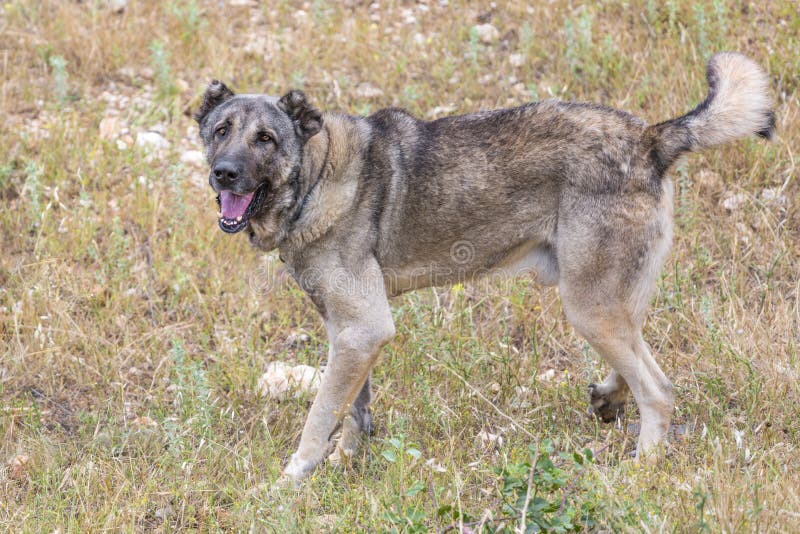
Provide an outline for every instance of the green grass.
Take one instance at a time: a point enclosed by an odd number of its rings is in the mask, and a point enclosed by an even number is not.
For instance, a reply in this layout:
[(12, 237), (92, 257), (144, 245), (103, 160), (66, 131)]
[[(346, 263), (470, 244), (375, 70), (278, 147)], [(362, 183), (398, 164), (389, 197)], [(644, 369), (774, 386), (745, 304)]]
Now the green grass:
[[(10, 1), (0, 6), (0, 200), (0, 529), (25, 532), (138, 531), (470, 531), (529, 527), (618, 531), (792, 532), (800, 530), (799, 326), (798, 102), (800, 21), (795, 2), (606, 2), (577, 9), (560, 0), (550, 3), (498, 2), (496, 8), (451, 0), (449, 8), (386, 1), (377, 9), (322, 1), (221, 8), (217, 2), (129, 2), (124, 14), (114, 14), (101, 2)], [(253, 252), (244, 238), (219, 233), (204, 168), (181, 162), (183, 152), (200, 148), (190, 112), (206, 82), (218, 77), (240, 91), (279, 93), (299, 84), (321, 108), (358, 112), (396, 104), (424, 117), (438, 105), (462, 112), (519, 104), (533, 95), (596, 101), (657, 121), (682, 113), (704, 98), (704, 60), (721, 49), (744, 51), (770, 71), (778, 113), (778, 137), (772, 144), (749, 140), (690, 157), (676, 169), (676, 238), (646, 325), (646, 337), (677, 389), (675, 423), (689, 429), (656, 467), (641, 467), (626, 458), (635, 443), (635, 407), (620, 427), (601, 425), (586, 417), (586, 384), (602, 378), (607, 368), (565, 322), (556, 291), (525, 280), (418, 291), (392, 302), (398, 333), (375, 368), (375, 432), (351, 466), (319, 468), (298, 492), (266, 493), (298, 441), (310, 397), (274, 402), (257, 397), (255, 383), (273, 359), (316, 365), (327, 356), (326, 334), (311, 304), (269, 257)], [(154, 154), (134, 146), (137, 132), (160, 130), (170, 147)], [(487, 12), (501, 39), (484, 45), (472, 29)], [(356, 88), (365, 81), (383, 90), (383, 97), (359, 99)], [(101, 138), (98, 125), (106, 116), (118, 117), (115, 130)], [(730, 212), (720, 203), (731, 194), (744, 194), (745, 202)], [(309, 333), (309, 343), (293, 348), (285, 339), (299, 332)], [(511, 53), (525, 57), (520, 67), (510, 65)]]

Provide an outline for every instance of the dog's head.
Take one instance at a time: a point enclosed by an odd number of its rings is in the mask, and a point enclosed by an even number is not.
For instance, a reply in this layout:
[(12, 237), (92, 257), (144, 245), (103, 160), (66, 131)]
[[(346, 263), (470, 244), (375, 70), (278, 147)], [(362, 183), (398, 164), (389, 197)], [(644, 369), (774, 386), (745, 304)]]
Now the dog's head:
[(308, 103), (304, 94), (296, 89), (279, 98), (263, 95), (236, 95), (222, 83), (215, 80), (208, 87), (195, 117), (198, 122), (210, 169), (209, 183), (218, 195), (220, 229), (228, 233), (237, 233), (251, 224), (276, 232), (281, 220), (298, 200), (301, 163), (304, 144), (322, 128), (322, 114)]

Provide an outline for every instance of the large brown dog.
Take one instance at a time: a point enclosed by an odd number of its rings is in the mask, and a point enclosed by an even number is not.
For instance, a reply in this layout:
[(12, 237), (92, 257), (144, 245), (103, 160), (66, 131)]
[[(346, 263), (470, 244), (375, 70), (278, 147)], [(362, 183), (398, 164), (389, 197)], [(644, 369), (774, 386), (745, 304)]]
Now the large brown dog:
[(642, 415), (637, 455), (651, 451), (666, 435), (674, 405), (672, 386), (655, 361), (640, 333), (655, 282), (671, 242), (673, 185), (666, 172), (679, 155), (754, 134), (769, 138), (775, 128), (767, 77), (757, 65), (738, 53), (715, 55), (708, 64), (709, 97), (683, 117), (650, 126), (632, 115), (597, 105), (551, 101), (424, 122), (399, 109), (384, 109), (366, 118), (316, 111), (298, 90), (279, 98), (262, 95), (236, 95), (220, 82), (212, 82), (196, 115), (211, 169), (209, 182), (220, 198), (220, 229), (230, 233), (247, 230), (253, 245), (265, 251), (276, 249), (323, 316), (330, 341), (329, 361), (296, 450), (285, 469), (286, 476), (298, 481), (331, 453), (333, 433), (343, 428), (337, 454), (351, 454), (370, 423), (370, 371), (382, 346), (395, 334), (388, 298), (410, 289), (465, 280), (485, 273), (532, 273), (543, 284), (558, 285), (567, 318), (614, 369), (603, 384), (590, 386), (590, 405), (602, 420), (614, 420), (631, 391)]

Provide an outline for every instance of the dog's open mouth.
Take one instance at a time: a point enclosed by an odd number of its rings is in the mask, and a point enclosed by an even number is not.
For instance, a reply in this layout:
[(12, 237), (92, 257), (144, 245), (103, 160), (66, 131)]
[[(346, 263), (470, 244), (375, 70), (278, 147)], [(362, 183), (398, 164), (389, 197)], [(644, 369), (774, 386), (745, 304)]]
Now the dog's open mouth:
[(219, 219), (218, 223), (221, 230), (227, 233), (236, 233), (242, 230), (247, 226), (249, 219), (257, 210), (262, 202), (265, 195), (266, 187), (262, 186), (252, 192), (243, 195), (239, 195), (227, 190), (220, 191), (217, 197), (217, 201), (220, 208)]

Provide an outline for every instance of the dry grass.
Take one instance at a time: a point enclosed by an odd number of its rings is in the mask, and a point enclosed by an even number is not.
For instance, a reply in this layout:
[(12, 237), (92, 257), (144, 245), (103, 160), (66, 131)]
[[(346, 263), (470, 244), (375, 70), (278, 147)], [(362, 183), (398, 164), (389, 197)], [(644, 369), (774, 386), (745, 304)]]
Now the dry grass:
[[(465, 2), (381, 2), (376, 9), (362, 2), (274, 2), (268, 8), (196, 1), (132, 2), (119, 14), (96, 2), (10, 1), (0, 7), (0, 154), (0, 240), (0, 460), (0, 524), (6, 530), (36, 532), (106, 530), (441, 530), (460, 527), (446, 504), (475, 520), (508, 515), (498, 470), (524, 461), (528, 445), (550, 437), (559, 451), (598, 450), (589, 468), (569, 471), (572, 480), (553, 497), (589, 511), (598, 528), (640, 531), (800, 531), (798, 342), (800, 283), (798, 188), (800, 21), (795, 2), (605, 2), (578, 10), (566, 1), (483, 6)], [(395, 300), (398, 334), (376, 371), (376, 431), (361, 457), (345, 470), (323, 468), (297, 493), (271, 497), (252, 488), (273, 481), (298, 438), (308, 398), (269, 404), (255, 395), (255, 381), (272, 358), (316, 365), (325, 355), (325, 334), (308, 300), (275, 269), (274, 257), (256, 255), (242, 238), (219, 233), (203, 167), (180, 157), (199, 146), (188, 115), (206, 81), (220, 77), (238, 90), (277, 93), (300, 85), (321, 107), (361, 113), (396, 104), (423, 116), (504, 106), (545, 97), (598, 101), (656, 121), (684, 112), (704, 95), (704, 59), (716, 49), (742, 50), (771, 72), (779, 117), (778, 137), (772, 145), (749, 140), (692, 157), (676, 169), (676, 237), (645, 334), (677, 389), (676, 422), (691, 428), (659, 466), (642, 470), (623, 458), (635, 441), (634, 429), (603, 427), (585, 416), (587, 382), (601, 378), (605, 367), (566, 324), (555, 292), (526, 282), (421, 291)], [(138, 132), (158, 129), (169, 144), (154, 152), (133, 146)], [(485, 45), (471, 27), (487, 20), (499, 30), (497, 39)], [(301, 331), (311, 336), (304, 346), (287, 346), (286, 338)], [(478, 437), (483, 431), (502, 437), (502, 443)], [(365, 83), (383, 92), (367, 97)]]

